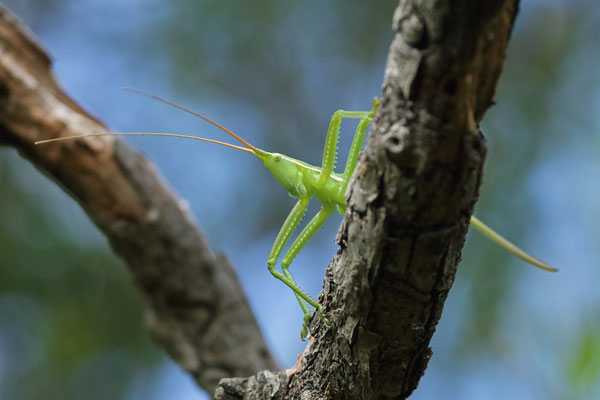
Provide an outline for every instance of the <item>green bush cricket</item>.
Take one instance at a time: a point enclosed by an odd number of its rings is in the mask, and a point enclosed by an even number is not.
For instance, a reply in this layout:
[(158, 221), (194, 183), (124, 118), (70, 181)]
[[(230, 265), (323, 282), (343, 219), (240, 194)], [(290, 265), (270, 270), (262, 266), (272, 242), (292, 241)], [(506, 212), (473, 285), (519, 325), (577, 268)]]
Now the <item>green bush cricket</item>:
[[(357, 164), (359, 153), (363, 145), (368, 127), (377, 112), (380, 100), (374, 99), (371, 111), (348, 111), (338, 110), (332, 115), (326, 138), (321, 167), (311, 165), (279, 153), (273, 153), (262, 150), (252, 145), (236, 134), (208, 118), (189, 109), (158, 96), (135, 89), (125, 88), (123, 90), (131, 91), (151, 98), (167, 104), (196, 116), (217, 127), (239, 141), (243, 146), (230, 144), (215, 140), (193, 136), (163, 133), (104, 133), (56, 138), (34, 142), (40, 144), (85, 137), (119, 135), (133, 135), (166, 136), (193, 139), (222, 145), (252, 154), (262, 161), (264, 165), (297, 202), (283, 224), (277, 236), (267, 259), (267, 267), (270, 273), (291, 288), (304, 314), (301, 335), (302, 340), (308, 335), (308, 325), (313, 307), (325, 324), (329, 325), (322, 306), (298, 287), (289, 269), (290, 265), (299, 252), (323, 225), (328, 217), (336, 210), (343, 215), (347, 207), (345, 195), (349, 181)], [(557, 269), (534, 257), (517, 247), (473, 216), (470, 224), (500, 246), (532, 265), (547, 271), (557, 271)], [(344, 170), (340, 173), (333, 172), (337, 153), (337, 145), (341, 123), (343, 118), (358, 119), (359, 121), (350, 149)], [(289, 247), (282, 259), (280, 272), (275, 267), (284, 249), (304, 214), (310, 201), (315, 196), (322, 204), (321, 209), (303, 229)]]

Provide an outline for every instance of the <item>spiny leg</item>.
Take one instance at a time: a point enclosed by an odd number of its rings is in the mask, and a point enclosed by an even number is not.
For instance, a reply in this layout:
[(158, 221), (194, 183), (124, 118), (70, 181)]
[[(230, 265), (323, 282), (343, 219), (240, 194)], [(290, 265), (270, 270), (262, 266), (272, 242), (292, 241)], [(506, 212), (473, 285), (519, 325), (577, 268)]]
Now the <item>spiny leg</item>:
[(361, 118), (351, 145), (346, 164), (342, 177), (343, 178), (342, 193), (345, 193), (350, 178), (353, 173), (358, 161), (358, 156), (363, 145), (365, 136), (370, 122), (374, 116), (379, 106), (379, 98), (374, 98), (372, 111), (365, 116)]
[(322, 186), (326, 183), (334, 169), (335, 165), (337, 150), (337, 145), (342, 118), (368, 118), (374, 112), (370, 111), (349, 111), (337, 110), (332, 116), (329, 127), (325, 144), (322, 164), (322, 168), (317, 185)]
[[(322, 208), (304, 228), (292, 244), (285, 255), (282, 260), (282, 270), (284, 275), (294, 283), (294, 278), (289, 270), (289, 266), (300, 251), (311, 239), (318, 230), (322, 227), (326, 220), (332, 213), (334, 209), (334, 205), (329, 205), (323, 204)], [(311, 314), (305, 307), (301, 298), (297, 294), (297, 298), (304, 312), (304, 319), (301, 333), (301, 337), (304, 339), (306, 337), (308, 329), (308, 324)], [(324, 314), (322, 305), (318, 303), (315, 305), (311, 303), (316, 309), (325, 324), (329, 327), (329, 323)]]
[(319, 304), (299, 288), (296, 284), (293, 279), (278, 272), (275, 268), (276, 263), (291, 235), (299, 223), (308, 205), (310, 196), (299, 200), (286, 219), (279, 232), (271, 250), (267, 263), (269, 272), (275, 277), (280, 280), (292, 289), (301, 305), (303, 311), (306, 315), (309, 311), (305, 304), (300, 301), (303, 300), (317, 309)]

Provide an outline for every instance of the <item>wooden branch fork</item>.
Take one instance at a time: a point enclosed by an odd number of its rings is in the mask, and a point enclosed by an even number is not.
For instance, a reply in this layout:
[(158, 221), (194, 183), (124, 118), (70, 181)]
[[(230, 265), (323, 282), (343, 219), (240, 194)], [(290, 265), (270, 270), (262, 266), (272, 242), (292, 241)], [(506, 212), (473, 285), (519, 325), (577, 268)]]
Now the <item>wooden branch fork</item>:
[(481, 179), (486, 145), (477, 125), (492, 102), (518, 6), (517, 0), (459, 0), (451, 2), (401, 0), (393, 16), (394, 36), (385, 70), (381, 104), (348, 190), (349, 206), (336, 239), (341, 248), (327, 268), (320, 300), (332, 326), (326, 328), (318, 317), (312, 319), (310, 342), (294, 368), (280, 372), (266, 346), (233, 268), (223, 255), (215, 255), (181, 199), (176, 198), (152, 164), (117, 137), (97, 137), (36, 147), (32, 142), (62, 136), (108, 132), (104, 125), (75, 103), (62, 90), (51, 72), (51, 60), (30, 32), (8, 11), (0, 7), (0, 144), (13, 147), (41, 171), (50, 176), (74, 198), (106, 236), (115, 252), (122, 258), (148, 303), (148, 329), (175, 361), (194, 376), (199, 385), (219, 399), (363, 399), (406, 398), (415, 390), (432, 354), (429, 345), (454, 277)]

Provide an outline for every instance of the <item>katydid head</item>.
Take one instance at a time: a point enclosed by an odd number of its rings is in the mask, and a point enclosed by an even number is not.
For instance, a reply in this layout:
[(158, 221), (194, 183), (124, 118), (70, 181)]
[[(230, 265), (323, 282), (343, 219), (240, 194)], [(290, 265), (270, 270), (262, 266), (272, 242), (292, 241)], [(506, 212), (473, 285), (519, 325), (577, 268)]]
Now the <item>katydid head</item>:
[(260, 150), (261, 151), (254, 154), (262, 161), (265, 166), (273, 175), (276, 179), (289, 193), (293, 198), (300, 198), (304, 197), (307, 191), (305, 186), (303, 183), (302, 175), (298, 168), (297, 163), (292, 159), (279, 153), (272, 153)]

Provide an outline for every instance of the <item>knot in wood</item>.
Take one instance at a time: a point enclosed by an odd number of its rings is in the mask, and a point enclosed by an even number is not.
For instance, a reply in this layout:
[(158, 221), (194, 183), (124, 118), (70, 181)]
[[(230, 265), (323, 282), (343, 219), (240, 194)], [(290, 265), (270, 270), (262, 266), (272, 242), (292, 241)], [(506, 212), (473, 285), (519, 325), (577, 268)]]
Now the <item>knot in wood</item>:
[(415, 7), (407, 2), (406, 2), (397, 8), (393, 18), (395, 28), (399, 33), (405, 43), (413, 47), (421, 49), (426, 46), (426, 29), (425, 22)]
[(404, 142), (404, 136), (408, 133), (408, 129), (403, 126), (396, 129), (392, 129), (383, 136), (383, 143), (387, 152), (395, 155), (399, 155), (403, 151), (405, 147)]
[(403, 20), (400, 27), (400, 32), (403, 39), (406, 43), (414, 47), (419, 48), (423, 48), (424, 46), (425, 28), (423, 20), (415, 13), (412, 13), (409, 17)]

